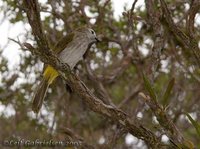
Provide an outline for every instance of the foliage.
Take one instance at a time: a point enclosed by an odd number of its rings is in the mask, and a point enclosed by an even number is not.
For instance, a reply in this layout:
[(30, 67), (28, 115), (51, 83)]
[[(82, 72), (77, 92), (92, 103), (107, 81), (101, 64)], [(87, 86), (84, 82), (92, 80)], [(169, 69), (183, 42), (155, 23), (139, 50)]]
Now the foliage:
[[(106, 104), (114, 105), (132, 117), (133, 122), (140, 123), (161, 138), (165, 135), (170, 139), (164, 143), (168, 145), (173, 142), (173, 132), (162, 124), (162, 116), (169, 116), (166, 118), (171, 120), (183, 137), (189, 144), (184, 146), (194, 146), (200, 149), (199, 138), (199, 127), (195, 121), (187, 114), (192, 124), (192, 126), (184, 116), (184, 112), (189, 113), (194, 113), (196, 116), (196, 121), (200, 121), (200, 102), (199, 98), (200, 78), (200, 74), (198, 62), (198, 52), (192, 51), (200, 39), (200, 33), (197, 31), (200, 26), (197, 20), (200, 17), (198, 12), (194, 13), (192, 8), (199, 5), (200, 2), (189, 3), (188, 1), (176, 1), (174, 0), (166, 1), (170, 13), (176, 25), (184, 34), (189, 39), (195, 39), (185, 45), (185, 41), (177, 36), (175, 31), (171, 30), (169, 23), (166, 19), (163, 8), (160, 1), (156, 1), (146, 0), (142, 6), (138, 6), (132, 11), (126, 8), (123, 14), (118, 18), (114, 18), (114, 11), (111, 1), (82, 0), (78, 1), (74, 0), (70, 1), (60, 0), (49, 0), (45, 2), (41, 0), (40, 7), (43, 28), (47, 37), (50, 47), (53, 47), (59, 39), (77, 27), (85, 25), (91, 26), (95, 30), (96, 34), (102, 38), (102, 42), (92, 46), (83, 61), (79, 63), (74, 71), (78, 74), (81, 79), (90, 89), (94, 94)], [(39, 59), (23, 49), (19, 48), (13, 49), (22, 51), (20, 64), (12, 69), (8, 67), (9, 63), (2, 53), (3, 49), (0, 47), (0, 108), (2, 109), (0, 115), (0, 141), (8, 139), (26, 139), (32, 140), (37, 139), (46, 140), (50, 139), (57, 140), (83, 140), (85, 149), (93, 146), (95, 148), (140, 148), (146, 146), (148, 147), (148, 143), (140, 140), (142, 138), (135, 138), (131, 145), (126, 142), (128, 131), (121, 128), (121, 126), (103, 116), (91, 111), (74, 90), (71, 95), (66, 89), (64, 81), (59, 77), (49, 90), (41, 111), (37, 117), (31, 110), (31, 101), (33, 93), (41, 77), (42, 69), (41, 63)], [(26, 9), (22, 0), (3, 0), (0, 11), (5, 16), (1, 21), (9, 20), (10, 23), (15, 24), (22, 21), (24, 26), (28, 25), (27, 17), (25, 13)], [(154, 111), (149, 109), (145, 101), (139, 96), (139, 92), (149, 96), (153, 99), (155, 103), (161, 103), (166, 109), (157, 114), (161, 116), (159, 123), (155, 119)], [(31, 41), (36, 48), (37, 46), (30, 29), (23, 35), (24, 39), (19, 42)], [(192, 25), (192, 15), (196, 16)], [(138, 147), (137, 141), (141, 142), (142, 146)], [(197, 131), (193, 131), (195, 127)]]

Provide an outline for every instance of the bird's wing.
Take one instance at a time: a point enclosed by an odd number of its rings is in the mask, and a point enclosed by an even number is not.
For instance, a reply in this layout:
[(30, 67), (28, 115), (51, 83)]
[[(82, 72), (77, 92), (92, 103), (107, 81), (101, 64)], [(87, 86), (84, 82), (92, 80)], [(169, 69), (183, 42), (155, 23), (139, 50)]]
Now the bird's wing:
[[(74, 34), (75, 33), (70, 33), (60, 39), (55, 45), (53, 48), (53, 51), (56, 52), (54, 53), (58, 55), (61, 51), (65, 49), (67, 45), (68, 44), (73, 40)], [(43, 73), (44, 71), (48, 65), (44, 64), (43, 69)]]
[(73, 40), (74, 34), (75, 33), (70, 33), (68, 34), (59, 40), (54, 47), (53, 50), (56, 54), (58, 54), (63, 50), (64, 50), (69, 43)]

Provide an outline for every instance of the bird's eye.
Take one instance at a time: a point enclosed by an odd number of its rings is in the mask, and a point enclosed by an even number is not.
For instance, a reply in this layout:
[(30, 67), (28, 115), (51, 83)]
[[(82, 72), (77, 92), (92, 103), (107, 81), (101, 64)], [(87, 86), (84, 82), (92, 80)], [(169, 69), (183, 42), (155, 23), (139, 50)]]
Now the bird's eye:
[(94, 34), (96, 33), (92, 30), (90, 30), (92, 34)]

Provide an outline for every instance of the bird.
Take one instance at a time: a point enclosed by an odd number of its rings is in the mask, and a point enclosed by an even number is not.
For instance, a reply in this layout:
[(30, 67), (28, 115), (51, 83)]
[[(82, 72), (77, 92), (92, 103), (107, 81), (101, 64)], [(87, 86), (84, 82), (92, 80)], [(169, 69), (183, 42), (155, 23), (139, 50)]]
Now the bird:
[[(53, 50), (58, 57), (63, 63), (67, 63), (71, 70), (75, 67), (77, 63), (83, 59), (83, 55), (85, 54), (87, 50), (92, 44), (100, 41), (96, 35), (95, 31), (92, 29), (88, 27), (79, 27), (59, 40), (55, 45), (53, 49)], [(32, 108), (33, 112), (38, 113), (41, 108), (48, 89), (49, 87), (59, 75), (58, 71), (48, 64), (44, 69), (43, 75), (41, 80), (39, 84), (36, 88), (32, 101)]]

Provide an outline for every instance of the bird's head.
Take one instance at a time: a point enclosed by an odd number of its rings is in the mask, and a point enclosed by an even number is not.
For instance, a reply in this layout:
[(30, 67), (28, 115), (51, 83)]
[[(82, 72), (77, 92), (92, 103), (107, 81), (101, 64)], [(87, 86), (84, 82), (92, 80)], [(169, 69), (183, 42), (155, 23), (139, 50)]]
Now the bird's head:
[(92, 43), (99, 42), (100, 41), (96, 35), (95, 31), (93, 29), (86, 27), (80, 27), (82, 28), (78, 28), (76, 31), (78, 34), (84, 38), (87, 38), (88, 39), (90, 44)]

